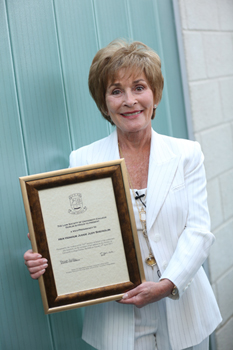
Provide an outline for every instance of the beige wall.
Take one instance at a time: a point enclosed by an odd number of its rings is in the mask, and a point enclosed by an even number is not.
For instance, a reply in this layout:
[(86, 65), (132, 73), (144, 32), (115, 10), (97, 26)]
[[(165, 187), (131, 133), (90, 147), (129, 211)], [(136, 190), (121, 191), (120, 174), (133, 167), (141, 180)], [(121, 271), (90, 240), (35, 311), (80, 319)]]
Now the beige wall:
[(233, 344), (233, 0), (179, 0), (182, 30), (192, 114), (192, 122), (195, 138), (201, 144), (205, 157), (205, 164), (208, 183), (208, 199), (212, 225), (212, 230), (216, 237), (216, 241), (211, 250), (209, 261), (210, 274), (211, 282), (221, 310), (223, 321), (216, 332), (216, 344), (218, 350), (233, 350)]

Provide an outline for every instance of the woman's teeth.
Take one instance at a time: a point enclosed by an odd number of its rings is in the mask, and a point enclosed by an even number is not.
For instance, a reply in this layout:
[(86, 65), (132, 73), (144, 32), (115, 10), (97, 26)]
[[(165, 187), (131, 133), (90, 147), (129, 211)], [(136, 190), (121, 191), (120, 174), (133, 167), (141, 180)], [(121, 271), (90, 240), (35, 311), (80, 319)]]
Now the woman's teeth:
[(126, 116), (131, 116), (139, 114), (141, 111), (137, 111), (137, 112), (124, 114), (122, 115)]

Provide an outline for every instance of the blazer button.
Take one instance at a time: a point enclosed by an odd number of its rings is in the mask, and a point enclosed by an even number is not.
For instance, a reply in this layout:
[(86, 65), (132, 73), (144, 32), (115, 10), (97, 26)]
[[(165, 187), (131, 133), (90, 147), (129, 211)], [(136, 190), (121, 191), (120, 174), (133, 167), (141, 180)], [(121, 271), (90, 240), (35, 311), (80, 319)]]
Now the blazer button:
[(153, 241), (155, 242), (159, 242), (161, 239), (161, 238), (160, 234), (155, 234), (153, 237)]

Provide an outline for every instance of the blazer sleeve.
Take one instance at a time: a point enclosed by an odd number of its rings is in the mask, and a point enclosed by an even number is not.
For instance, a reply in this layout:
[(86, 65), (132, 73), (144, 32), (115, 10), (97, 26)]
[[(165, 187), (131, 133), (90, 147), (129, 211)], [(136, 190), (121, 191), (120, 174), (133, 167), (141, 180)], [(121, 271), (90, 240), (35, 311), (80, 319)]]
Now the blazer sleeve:
[(191, 284), (193, 278), (209, 254), (210, 248), (215, 239), (213, 235), (210, 231), (210, 220), (207, 203), (206, 180), (205, 172), (203, 163), (204, 159), (200, 146), (196, 141), (194, 144), (194, 152), (190, 153), (187, 162), (184, 167), (184, 179), (188, 202), (188, 213), (186, 225), (178, 240), (177, 245), (167, 267), (163, 273), (161, 279), (167, 278), (175, 284), (179, 292), (178, 296), (181, 297), (182, 295)]

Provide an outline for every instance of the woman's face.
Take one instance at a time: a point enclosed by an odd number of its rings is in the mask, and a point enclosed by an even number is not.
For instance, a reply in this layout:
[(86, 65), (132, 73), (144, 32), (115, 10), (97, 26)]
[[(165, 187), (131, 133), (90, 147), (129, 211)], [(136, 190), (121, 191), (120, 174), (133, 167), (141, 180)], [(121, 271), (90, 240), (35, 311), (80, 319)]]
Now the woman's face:
[(106, 99), (107, 112), (118, 129), (124, 133), (136, 132), (152, 128), (151, 127), (151, 117), (153, 113), (154, 101), (153, 93), (143, 72), (136, 74), (129, 74), (124, 70), (120, 70), (115, 81), (111, 82), (107, 85), (106, 95), (105, 99)]

